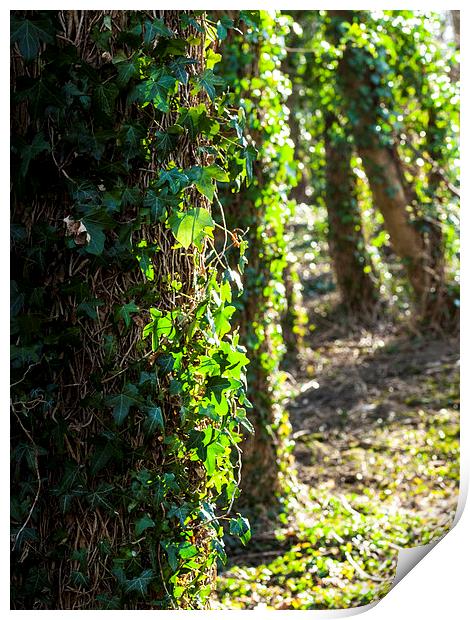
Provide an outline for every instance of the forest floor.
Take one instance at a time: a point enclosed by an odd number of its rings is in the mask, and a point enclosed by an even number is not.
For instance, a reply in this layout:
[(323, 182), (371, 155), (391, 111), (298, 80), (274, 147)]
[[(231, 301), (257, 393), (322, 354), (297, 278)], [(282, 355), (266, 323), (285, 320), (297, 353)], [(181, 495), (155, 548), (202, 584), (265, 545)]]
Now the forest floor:
[(266, 514), (253, 521), (253, 537), (247, 548), (235, 548), (229, 556), (229, 564), (220, 571), (215, 607), (221, 609), (292, 609), (345, 608), (364, 605), (380, 598), (388, 591), (395, 575), (398, 548), (425, 544), (443, 535), (452, 524), (458, 499), (459, 469), (459, 349), (457, 337), (417, 334), (389, 322), (377, 323), (368, 328), (353, 325), (343, 317), (334, 291), (320, 295), (304, 281), (304, 300), (311, 328), (295, 370), (289, 368), (290, 397), (287, 403), (293, 432), (296, 475), (290, 497), (280, 515)]

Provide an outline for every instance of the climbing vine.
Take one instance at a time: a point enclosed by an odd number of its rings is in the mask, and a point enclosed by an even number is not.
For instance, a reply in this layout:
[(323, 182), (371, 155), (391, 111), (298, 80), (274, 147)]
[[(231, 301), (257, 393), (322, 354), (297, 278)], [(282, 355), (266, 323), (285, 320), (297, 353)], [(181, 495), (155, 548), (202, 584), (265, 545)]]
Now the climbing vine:
[(242, 500), (272, 503), (286, 482), (286, 465), (289, 461), (289, 438), (290, 426), (287, 414), (282, 405), (284, 377), (279, 369), (285, 348), (281, 325), (282, 316), (286, 308), (286, 294), (284, 278), (287, 261), (286, 226), (292, 211), (292, 202), (289, 198), (290, 191), (296, 180), (293, 143), (289, 136), (288, 110), (285, 104), (291, 89), (290, 81), (282, 71), (281, 63), (285, 53), (285, 35), (288, 31), (286, 19), (274, 12), (252, 12), (223, 45), (223, 73), (233, 89), (233, 97), (240, 101), (242, 118), (246, 136), (239, 139), (248, 141), (247, 149), (255, 149), (259, 152), (252, 171), (253, 180), (247, 189), (234, 198), (230, 194), (225, 197), (228, 221), (245, 230), (247, 264), (244, 274), (245, 291), (238, 300), (236, 318), (241, 327), (243, 343), (246, 345), (251, 362), (248, 371), (249, 397), (254, 406), (252, 418), (256, 435), (246, 441), (244, 448), (244, 476), (242, 488)]
[(209, 22), (203, 11), (40, 11), (12, 13), (13, 128), (12, 293), (12, 479), (16, 490), (12, 498), (13, 604), (15, 608), (204, 608), (212, 588), (216, 559), (224, 559), (223, 523), (228, 520), (230, 532), (246, 543), (250, 534), (247, 520), (230, 512), (238, 491), (241, 429), (248, 430), (245, 370), (249, 358), (230, 322), (241, 287), (239, 268), (230, 268), (224, 253), (229, 232), (220, 208), (212, 209), (220, 184), (242, 185), (250, 181), (254, 151), (236, 137), (242, 130), (222, 93), (224, 80), (214, 72), (221, 29)]

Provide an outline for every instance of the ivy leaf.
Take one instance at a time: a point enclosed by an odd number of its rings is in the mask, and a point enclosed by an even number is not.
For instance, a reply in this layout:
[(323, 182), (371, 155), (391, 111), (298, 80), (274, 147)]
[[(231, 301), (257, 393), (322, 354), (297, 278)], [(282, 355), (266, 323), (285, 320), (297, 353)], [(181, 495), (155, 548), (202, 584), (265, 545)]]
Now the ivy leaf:
[(172, 193), (175, 194), (188, 185), (189, 181), (188, 176), (183, 172), (179, 170), (175, 167), (165, 170), (161, 171), (159, 175), (159, 180), (157, 185), (161, 187), (164, 183), (168, 183), (169, 186)]
[(168, 562), (173, 572), (175, 572), (178, 568), (179, 563), (178, 560), (178, 546), (173, 543), (171, 543), (162, 540), (161, 542), (162, 546), (165, 550), (168, 556)]
[(168, 374), (173, 369), (175, 361), (174, 356), (170, 353), (166, 353), (168, 354), (163, 354), (158, 357), (156, 361), (157, 365), (161, 368), (163, 374)]
[(147, 529), (155, 527), (155, 522), (147, 515), (145, 515), (142, 517), (136, 522), (135, 527), (135, 532), (137, 536), (139, 536)]
[(179, 56), (168, 64), (168, 67), (176, 79), (180, 82), (185, 85), (188, 83), (188, 74), (185, 67), (199, 63), (196, 60)]
[(216, 471), (217, 467), (217, 455), (225, 453), (225, 447), (216, 441), (208, 444), (206, 448), (207, 452), (206, 458), (204, 461), (204, 465), (206, 469), (209, 476), (211, 476)]
[(230, 331), (231, 327), (230, 319), (235, 311), (236, 309), (234, 306), (229, 305), (225, 306), (222, 306), (213, 314), (217, 335), (221, 338)]
[(238, 536), (240, 540), (244, 545), (250, 540), (251, 536), (251, 531), (249, 521), (245, 517), (239, 516), (236, 518), (231, 518), (229, 524), (229, 530), (230, 534)]
[(98, 299), (92, 299), (85, 301), (81, 302), (77, 307), (77, 315), (85, 315), (93, 320), (97, 320), (98, 316), (96, 308), (103, 306), (104, 302)]
[(189, 248), (192, 243), (201, 250), (202, 248), (202, 241), (207, 234), (211, 234), (214, 227), (214, 222), (208, 210), (203, 208), (190, 209), (186, 212), (174, 212), (168, 221), (170, 227), (176, 239), (184, 248)]
[(50, 143), (46, 141), (42, 132), (40, 132), (34, 136), (33, 140), (31, 144), (24, 147), (21, 151), (21, 158), (22, 160), (20, 168), (20, 172), (21, 176), (25, 177), (28, 171), (29, 167), (31, 161), (37, 157), (40, 153), (47, 152), (51, 152), (51, 148)]
[(41, 42), (48, 43), (54, 43), (53, 37), (41, 27), (37, 24), (41, 22), (33, 22), (27, 19), (19, 19), (21, 20), (11, 19), (11, 29), (10, 40), (11, 44), (18, 43), (19, 50), (25, 61), (30, 61), (36, 58), (39, 52)]
[(202, 88), (206, 91), (209, 97), (212, 101), (215, 99), (216, 93), (215, 86), (225, 85), (225, 80), (219, 76), (215, 75), (212, 69), (205, 69), (204, 72), (195, 78), (195, 93), (199, 92)]
[(212, 178), (218, 181), (223, 182), (229, 182), (229, 177), (226, 171), (225, 171), (217, 165), (213, 164), (203, 168), (204, 173), (208, 175)]
[(239, 422), (249, 433), (254, 434), (255, 430), (250, 420), (247, 418), (246, 413), (244, 409), (238, 409), (235, 418), (235, 420)]
[(212, 201), (215, 193), (215, 187), (213, 183), (213, 179), (224, 182), (230, 181), (227, 174), (223, 169), (216, 165), (203, 167), (195, 166), (191, 170), (191, 180), (193, 178), (197, 189), (210, 200)]
[(151, 102), (159, 110), (165, 113), (169, 113), (169, 105), (168, 100), (170, 92), (175, 87), (176, 79), (170, 73), (166, 73), (164, 69), (160, 68), (152, 71), (149, 79), (136, 86), (130, 97), (130, 101), (137, 100), (144, 104)]
[(97, 106), (105, 116), (109, 118), (113, 116), (115, 101), (119, 93), (117, 86), (112, 82), (107, 82), (109, 83), (96, 85), (93, 91), (93, 97)]
[(198, 551), (196, 547), (188, 541), (185, 541), (179, 545), (178, 554), (181, 558), (186, 559), (192, 558), (193, 557), (198, 554)]
[(102, 470), (113, 456), (116, 454), (116, 450), (115, 446), (112, 442), (108, 441), (103, 444), (98, 445), (93, 454), (91, 458), (90, 465), (90, 472), (93, 477)]
[(220, 367), (216, 360), (212, 357), (206, 356), (204, 355), (199, 358), (199, 366), (196, 367), (197, 372), (205, 376), (214, 376), (215, 374), (220, 375)]
[(210, 47), (207, 52), (206, 59), (206, 65), (207, 69), (213, 69), (213, 68), (217, 63), (221, 61), (222, 57), (222, 55), (213, 51)]
[(145, 133), (140, 125), (130, 124), (124, 124), (122, 127), (121, 141), (126, 148), (125, 151), (126, 161), (140, 154), (142, 150), (142, 141), (145, 136)]
[(146, 596), (148, 587), (154, 575), (153, 570), (149, 569), (145, 569), (140, 575), (140, 576), (133, 579), (127, 581), (124, 590), (125, 594), (126, 593), (136, 592), (142, 597)]
[(214, 376), (209, 378), (206, 384), (206, 396), (208, 397), (214, 395), (215, 400), (220, 404), (222, 400), (222, 395), (224, 391), (231, 387), (231, 382), (226, 378), (219, 376)]
[(110, 597), (104, 594), (100, 594), (96, 597), (96, 601), (100, 604), (100, 609), (107, 610), (120, 609), (120, 600), (119, 596)]
[(144, 199), (143, 204), (144, 208), (148, 208), (150, 211), (152, 221), (155, 222), (159, 221), (163, 222), (166, 218), (167, 209), (178, 206), (179, 200), (173, 196), (168, 196), (166, 188), (158, 194), (153, 190), (148, 190)]
[(173, 31), (168, 28), (165, 24), (162, 19), (156, 18), (151, 21), (147, 19), (144, 24), (144, 41), (145, 45), (149, 45), (159, 36), (170, 38), (174, 36)]
[(131, 79), (138, 74), (138, 67), (136, 63), (132, 61), (122, 61), (117, 64), (117, 76), (116, 80), (119, 86), (123, 87), (127, 85), (130, 80)]
[(136, 187), (126, 187), (122, 190), (121, 199), (122, 205), (125, 206), (129, 205), (133, 206), (138, 204), (141, 195), (141, 191), (139, 187), (135, 186)]
[(164, 431), (164, 421), (162, 412), (160, 407), (156, 406), (148, 409), (147, 412), (146, 418), (144, 422), (144, 429), (148, 435), (152, 434), (159, 430)]
[(114, 513), (114, 509), (111, 500), (113, 499), (108, 496), (114, 491), (115, 487), (111, 484), (101, 483), (96, 490), (92, 492), (87, 495), (87, 500), (92, 508), (102, 507), (107, 509), (112, 513)]
[(250, 184), (253, 178), (253, 163), (257, 158), (257, 151), (255, 147), (250, 145), (243, 150), (243, 156), (245, 160), (245, 166), (247, 179), (247, 183)]
[(103, 253), (106, 236), (103, 229), (103, 225), (90, 217), (86, 217), (82, 219), (83, 226), (84, 225), (89, 236), (88, 242), (84, 249), (89, 253), (95, 255), (100, 255)]
[(113, 415), (117, 425), (121, 426), (128, 415), (130, 407), (140, 405), (139, 392), (137, 387), (132, 384), (126, 384), (122, 393), (108, 397), (106, 401), (108, 405), (113, 407)]
[(118, 309), (116, 313), (116, 317), (123, 320), (127, 328), (129, 328), (131, 321), (131, 314), (139, 312), (139, 307), (132, 301), (123, 305)]
[(155, 134), (155, 147), (156, 145), (158, 159), (161, 161), (167, 158), (170, 153), (174, 150), (177, 142), (177, 136), (168, 132), (158, 131)]
[(190, 507), (184, 504), (180, 506), (173, 504), (167, 514), (168, 518), (176, 517), (178, 520), (181, 526), (184, 526), (186, 519), (191, 511)]

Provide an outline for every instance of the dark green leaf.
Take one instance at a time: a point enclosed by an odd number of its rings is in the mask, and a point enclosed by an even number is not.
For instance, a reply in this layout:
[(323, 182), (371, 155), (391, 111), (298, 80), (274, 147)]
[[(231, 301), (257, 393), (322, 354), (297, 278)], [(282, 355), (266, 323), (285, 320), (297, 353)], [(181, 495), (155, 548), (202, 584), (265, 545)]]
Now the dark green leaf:
[(146, 569), (141, 573), (139, 577), (127, 581), (127, 582), (124, 588), (125, 593), (129, 593), (133, 592), (137, 593), (143, 598), (147, 593), (148, 587), (150, 584), (154, 575), (154, 571), (150, 569)]
[(149, 515), (144, 515), (136, 522), (135, 527), (135, 532), (137, 536), (140, 536), (146, 529), (155, 527), (155, 521), (148, 516)]
[(24, 147), (21, 151), (21, 157), (22, 161), (21, 163), (20, 172), (21, 176), (25, 177), (28, 171), (30, 163), (33, 160), (41, 153), (46, 152), (51, 152), (51, 147), (49, 143), (45, 139), (43, 133), (39, 133), (35, 135), (31, 144)]
[(118, 426), (122, 425), (129, 413), (130, 406), (137, 406), (141, 404), (138, 389), (134, 384), (126, 384), (122, 393), (108, 397), (106, 401), (107, 405), (113, 407), (113, 416)]
[(144, 44), (149, 45), (159, 36), (167, 38), (170, 38), (174, 36), (173, 31), (168, 28), (164, 23), (162, 19), (158, 18), (154, 18), (152, 21), (146, 20), (144, 24)]
[(146, 415), (144, 426), (145, 430), (149, 435), (154, 433), (158, 430), (164, 431), (164, 421), (162, 412), (160, 407), (156, 406), (148, 409)]
[(212, 101), (215, 99), (216, 93), (215, 86), (225, 85), (225, 80), (219, 76), (215, 75), (212, 69), (206, 69), (203, 73), (196, 77), (195, 82), (195, 89), (197, 93), (202, 88), (206, 91), (209, 97)]
[(206, 384), (206, 396), (214, 395), (215, 400), (220, 403), (222, 400), (224, 391), (231, 387), (231, 382), (226, 378), (219, 376), (214, 376), (209, 378)]
[(41, 42), (48, 43), (53, 43), (54, 38), (39, 25), (40, 22), (33, 22), (25, 18), (17, 19), (12, 18), (11, 23), (10, 41), (12, 44), (17, 43), (21, 54), (26, 61), (30, 61), (36, 58), (38, 54)]
[(188, 74), (186, 70), (187, 66), (195, 64), (198, 64), (198, 61), (180, 56), (174, 60), (170, 62), (168, 66), (170, 70), (176, 79), (183, 84), (187, 85), (188, 81)]

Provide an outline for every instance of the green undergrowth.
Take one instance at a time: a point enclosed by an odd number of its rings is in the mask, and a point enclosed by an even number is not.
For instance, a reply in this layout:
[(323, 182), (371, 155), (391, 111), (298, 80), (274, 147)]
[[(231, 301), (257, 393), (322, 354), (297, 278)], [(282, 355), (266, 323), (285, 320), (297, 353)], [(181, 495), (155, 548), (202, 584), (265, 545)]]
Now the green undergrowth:
[(327, 431), (305, 433), (298, 438), (296, 453), (302, 452), (302, 462), (298, 464), (300, 484), (291, 495), (270, 538), (254, 533), (253, 544), (233, 557), (233, 563), (219, 577), (215, 608), (248, 609), (330, 609), (362, 606), (382, 598), (388, 591), (394, 578), (399, 547), (408, 547), (425, 544), (442, 536), (451, 527), (457, 501), (459, 478), (458, 373), (443, 364), (436, 376), (429, 377), (417, 376), (408, 393), (401, 396), (394, 415), (370, 419), (361, 427), (337, 425)]

